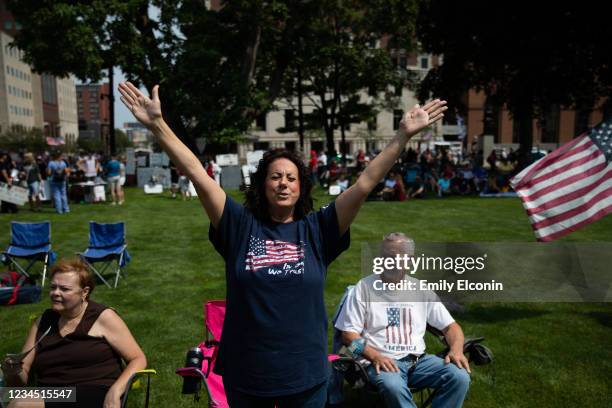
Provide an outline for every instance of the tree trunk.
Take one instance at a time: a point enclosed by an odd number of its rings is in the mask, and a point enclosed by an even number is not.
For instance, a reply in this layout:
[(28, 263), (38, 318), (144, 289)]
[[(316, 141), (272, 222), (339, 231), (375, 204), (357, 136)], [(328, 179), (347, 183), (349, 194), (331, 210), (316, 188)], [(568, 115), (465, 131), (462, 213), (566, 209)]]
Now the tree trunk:
[(304, 122), (302, 96), (303, 96), (302, 85), (301, 68), (298, 63), (297, 70), (297, 82), (298, 104), (298, 129), (299, 139), (300, 151), (304, 153)]
[(533, 145), (533, 128), (532, 123), (533, 115), (529, 108), (522, 108), (515, 112), (514, 115), (513, 120), (517, 121), (519, 134), (520, 154), (519, 152), (518, 170), (520, 171), (528, 165), (531, 157), (531, 152)]
[(109, 131), (109, 148), (111, 156), (114, 156), (116, 153), (115, 120), (114, 93), (114, 73), (113, 66), (112, 63), (109, 67), (109, 97), (110, 124)]

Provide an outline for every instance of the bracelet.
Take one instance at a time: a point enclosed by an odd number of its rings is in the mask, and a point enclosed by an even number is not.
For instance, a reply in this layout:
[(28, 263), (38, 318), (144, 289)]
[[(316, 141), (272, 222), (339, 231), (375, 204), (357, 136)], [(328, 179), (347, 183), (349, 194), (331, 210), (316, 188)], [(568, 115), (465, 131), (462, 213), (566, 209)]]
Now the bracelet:
[(365, 349), (365, 339), (361, 338), (360, 338), (353, 340), (347, 349), (353, 358), (360, 358), (363, 353)]

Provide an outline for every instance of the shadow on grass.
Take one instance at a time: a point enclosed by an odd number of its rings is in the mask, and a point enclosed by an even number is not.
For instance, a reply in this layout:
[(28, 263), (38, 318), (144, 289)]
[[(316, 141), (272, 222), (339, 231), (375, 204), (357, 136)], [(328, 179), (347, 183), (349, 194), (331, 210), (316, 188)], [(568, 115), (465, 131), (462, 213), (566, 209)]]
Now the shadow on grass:
[(612, 328), (612, 314), (603, 312), (595, 311), (594, 312), (590, 312), (586, 314), (595, 320), (602, 325), (608, 327), (608, 328)]
[(473, 323), (497, 323), (515, 320), (536, 318), (548, 313), (548, 312), (540, 310), (533, 310), (522, 307), (515, 307), (500, 305), (496, 305), (494, 306), (479, 306), (471, 307), (464, 313), (460, 314), (460, 320)]

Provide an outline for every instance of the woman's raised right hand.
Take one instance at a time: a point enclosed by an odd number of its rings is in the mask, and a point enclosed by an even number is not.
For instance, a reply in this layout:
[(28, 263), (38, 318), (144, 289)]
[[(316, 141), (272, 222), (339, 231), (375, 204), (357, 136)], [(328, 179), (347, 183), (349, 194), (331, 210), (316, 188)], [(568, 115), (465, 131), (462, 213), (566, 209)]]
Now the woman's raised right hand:
[(152, 97), (150, 98), (146, 96), (137, 88), (132, 83), (125, 81), (127, 82), (120, 83), (118, 89), (122, 96), (120, 98), (124, 104), (132, 113), (136, 119), (148, 128), (152, 127), (155, 121), (162, 118), (161, 105), (158, 92), (159, 85), (154, 85), (152, 92)]

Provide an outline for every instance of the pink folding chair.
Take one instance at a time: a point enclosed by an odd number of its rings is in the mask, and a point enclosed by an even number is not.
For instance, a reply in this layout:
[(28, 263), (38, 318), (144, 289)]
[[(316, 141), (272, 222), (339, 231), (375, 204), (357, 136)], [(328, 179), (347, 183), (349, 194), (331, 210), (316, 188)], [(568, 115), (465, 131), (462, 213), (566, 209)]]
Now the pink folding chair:
[[(206, 329), (205, 340), (198, 347), (202, 353), (202, 362), (201, 367), (186, 367), (177, 369), (176, 373), (187, 381), (189, 381), (190, 377), (202, 382), (207, 393), (210, 408), (229, 408), (223, 384), (222, 377), (213, 372), (217, 356), (218, 349), (222, 331), (226, 308), (226, 303), (222, 300), (206, 301), (204, 305), (205, 325)], [(195, 399), (198, 400), (197, 387), (195, 391)], [(185, 394), (185, 386), (183, 390)]]
[[(204, 384), (207, 394), (210, 408), (229, 408), (223, 384), (222, 377), (213, 372), (215, 364), (225, 316), (226, 304), (224, 300), (205, 301), (204, 308), (206, 335), (206, 340), (199, 344), (198, 348), (202, 353), (202, 362), (200, 367), (185, 367), (176, 369), (176, 374), (182, 377), (186, 380), (193, 379)], [(197, 391), (200, 387), (193, 387), (194, 389), (187, 392), (183, 386), (183, 393), (195, 393), (195, 400), (199, 399)], [(335, 354), (330, 354), (327, 359), (330, 363), (341, 358)]]

